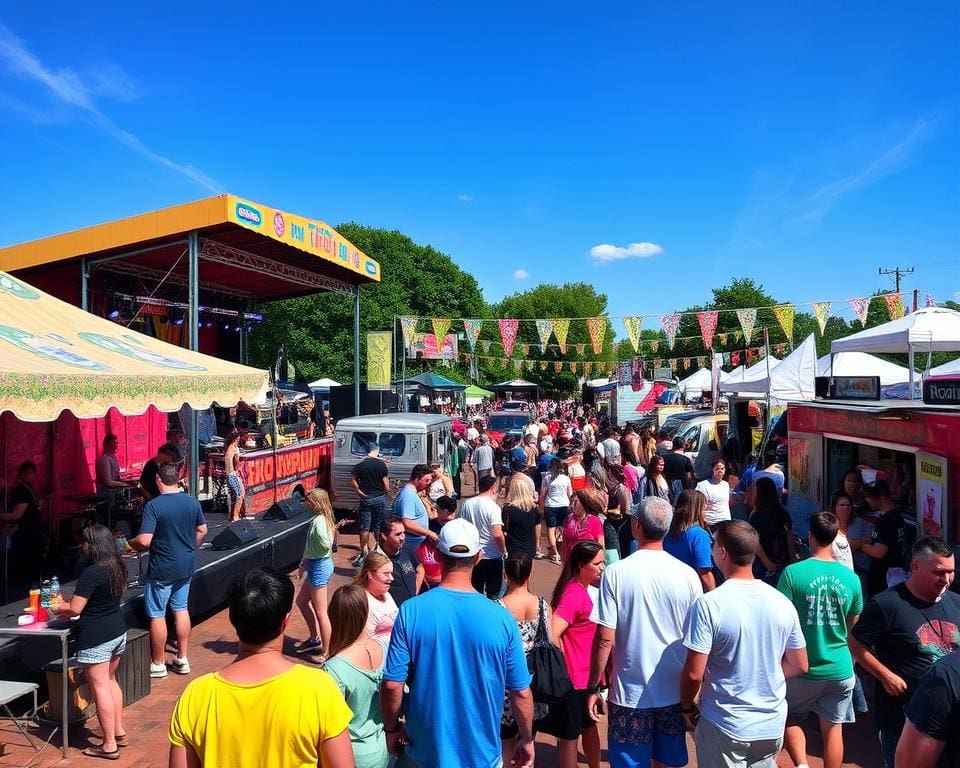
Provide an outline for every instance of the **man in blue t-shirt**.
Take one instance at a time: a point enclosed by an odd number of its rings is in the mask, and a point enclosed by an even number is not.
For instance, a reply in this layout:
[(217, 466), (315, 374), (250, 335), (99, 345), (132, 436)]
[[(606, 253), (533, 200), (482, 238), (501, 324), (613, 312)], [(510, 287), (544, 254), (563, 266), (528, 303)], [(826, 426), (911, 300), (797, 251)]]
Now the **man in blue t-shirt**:
[(412, 469), (410, 478), (397, 495), (394, 501), (394, 515), (403, 521), (406, 532), (404, 547), (410, 552), (414, 554), (424, 539), (429, 538), (436, 543), (437, 535), (429, 530), (429, 517), (424, 503), (419, 494), (427, 489), (434, 479), (433, 474), (429, 467), (424, 464), (417, 464)]
[(151, 660), (150, 677), (163, 678), (168, 674), (164, 661), (167, 636), (166, 611), (169, 604), (173, 612), (178, 651), (170, 667), (179, 674), (189, 674), (188, 647), (191, 627), (188, 609), (189, 588), (195, 566), (195, 554), (207, 531), (206, 521), (196, 498), (181, 491), (179, 487), (179, 467), (173, 463), (163, 463), (158, 468), (157, 481), (160, 494), (145, 505), (139, 535), (130, 541), (132, 547), (150, 553), (144, 596), (146, 612), (150, 622)]
[[(414, 765), (424, 768), (488, 768), (501, 762), (500, 722), (505, 690), (509, 697), (519, 730), (512, 766), (533, 766), (534, 754), (532, 727), (533, 701), (529, 687), (531, 679), (516, 622), (504, 608), (474, 591), (470, 577), (481, 553), (478, 528), (464, 519), (447, 521), (439, 533), (438, 550), (442, 576), (440, 586), (403, 604), (393, 628), (383, 676), (381, 703), (388, 748), (396, 756), (404, 746), (411, 763), (401, 759), (397, 766)], [(410, 686), (405, 724), (399, 721), (405, 683)]]

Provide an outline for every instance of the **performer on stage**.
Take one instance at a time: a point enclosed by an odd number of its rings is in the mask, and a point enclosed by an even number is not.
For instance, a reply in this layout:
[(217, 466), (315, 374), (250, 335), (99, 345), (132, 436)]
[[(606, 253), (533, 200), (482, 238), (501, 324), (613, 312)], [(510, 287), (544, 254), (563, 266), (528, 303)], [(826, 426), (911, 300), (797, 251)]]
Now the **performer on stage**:
[(240, 445), (244, 436), (244, 431), (233, 431), (225, 440), (224, 468), (225, 468), (230, 509), (230, 523), (242, 518), (242, 513), (245, 494), (245, 490), (240, 471), (241, 458)]
[(15, 484), (11, 492), (6, 512), (0, 512), (0, 519), (4, 524), (6, 533), (10, 534), (9, 566), (9, 576), (16, 580), (32, 581), (39, 578), (43, 559), (43, 525), (39, 505), (39, 497), (36, 489), (37, 467), (33, 461), (25, 461), (19, 466)]
[(107, 434), (102, 442), (103, 450), (101, 455), (97, 457), (95, 464), (96, 479), (95, 486), (97, 495), (103, 499), (107, 506), (109, 515), (113, 510), (116, 490), (126, 486), (121, 480), (120, 465), (116, 455), (118, 448), (118, 438), (112, 434)]
[(145, 463), (140, 478), (139, 485), (142, 495), (148, 501), (160, 495), (157, 479), (160, 466), (164, 464), (178, 464), (178, 456), (176, 448), (169, 444), (165, 443), (158, 448), (156, 457), (151, 459)]

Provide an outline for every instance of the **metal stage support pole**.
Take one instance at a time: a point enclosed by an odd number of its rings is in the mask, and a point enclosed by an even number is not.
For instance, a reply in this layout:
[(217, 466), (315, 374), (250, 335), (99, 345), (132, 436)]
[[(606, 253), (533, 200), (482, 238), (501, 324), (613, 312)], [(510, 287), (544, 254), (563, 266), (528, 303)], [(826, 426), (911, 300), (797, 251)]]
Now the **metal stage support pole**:
[(81, 261), (81, 308), (85, 311), (89, 311), (89, 289), (88, 282), (89, 278), (88, 269), (88, 263), (86, 257), (82, 257)]
[[(195, 352), (199, 352), (199, 233), (195, 230), (188, 234), (188, 298), (189, 348)], [(191, 407), (190, 412), (189, 481), (189, 491), (196, 497), (199, 492), (199, 450), (198, 417), (197, 411)]]
[(360, 285), (355, 286), (354, 301), (354, 406), (355, 416), (361, 415), (360, 380), (361, 371), (360, 358)]

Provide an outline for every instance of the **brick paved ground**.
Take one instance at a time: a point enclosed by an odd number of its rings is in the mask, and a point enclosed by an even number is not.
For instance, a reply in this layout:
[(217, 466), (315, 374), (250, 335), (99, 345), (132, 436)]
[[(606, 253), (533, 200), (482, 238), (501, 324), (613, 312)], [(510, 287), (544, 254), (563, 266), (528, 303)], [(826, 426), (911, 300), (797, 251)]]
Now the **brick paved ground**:
[[(231, 660), (236, 650), (236, 639), (224, 610), (201, 623), (194, 629), (190, 657), (193, 675), (184, 677), (170, 673), (167, 678), (153, 681), (151, 695), (125, 709), (125, 721), (132, 745), (121, 751), (121, 760), (110, 762), (84, 757), (81, 751), (96, 734), (98, 727), (95, 718), (72, 732), (69, 763), (81, 765), (107, 765), (153, 768), (167, 765), (167, 722), (177, 697), (192, 677), (221, 668)], [(872, 720), (865, 719), (847, 730), (847, 758), (849, 765), (873, 768), (879, 765), (879, 754), (876, 748)], [(23, 739), (8, 722), (0, 722), (0, 741), (7, 744), (7, 754), (0, 758), (0, 766), (25, 766), (34, 753), (24, 746)], [(331, 584), (333, 588), (347, 582), (354, 573), (347, 560), (356, 553), (356, 536), (342, 536), (339, 551), (335, 554), (336, 572)], [(544, 561), (536, 561), (532, 589), (549, 597), (558, 572), (558, 567)], [(536, 766), (546, 768), (557, 765), (556, 750), (549, 737), (538, 739)], [(296, 658), (292, 652), (293, 644), (306, 636), (302, 619), (295, 613), (284, 648), (291, 658)], [(63, 765), (57, 737), (38, 760), (29, 763), (33, 766)], [(808, 731), (812, 768), (820, 768), (818, 737), (815, 726)], [(793, 764), (783, 752), (779, 762), (785, 768)], [(601, 723), (601, 744), (606, 742), (605, 724)], [(690, 738), (691, 766), (696, 765), (692, 742)], [(251, 722), (255, 722), (255, 713), (251, 713)]]

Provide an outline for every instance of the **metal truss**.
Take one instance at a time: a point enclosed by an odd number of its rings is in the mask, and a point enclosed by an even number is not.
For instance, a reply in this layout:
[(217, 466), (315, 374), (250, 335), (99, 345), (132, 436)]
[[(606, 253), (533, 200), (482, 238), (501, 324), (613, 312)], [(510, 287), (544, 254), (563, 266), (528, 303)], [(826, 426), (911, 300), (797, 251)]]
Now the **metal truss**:
[(207, 239), (200, 239), (200, 258), (209, 261), (249, 271), (264, 276), (283, 280), (296, 285), (353, 296), (356, 289), (348, 283), (295, 267), (276, 260), (263, 257)]
[[(118, 260), (98, 265), (95, 269), (130, 275), (151, 281), (158, 285), (164, 283), (186, 289), (190, 286), (188, 277), (175, 272), (168, 273), (163, 270), (159, 270)], [(201, 281), (199, 286), (202, 290), (251, 301), (255, 298), (253, 293), (218, 285), (215, 285)]]

